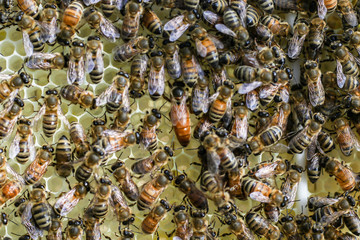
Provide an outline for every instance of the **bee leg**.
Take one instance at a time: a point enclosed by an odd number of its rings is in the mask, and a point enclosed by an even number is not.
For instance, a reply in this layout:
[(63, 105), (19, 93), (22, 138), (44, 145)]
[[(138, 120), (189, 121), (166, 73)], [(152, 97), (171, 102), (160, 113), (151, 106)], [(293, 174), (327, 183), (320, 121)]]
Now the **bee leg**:
[(106, 238), (104, 239), (108, 239), (110, 240), (113, 239), (109, 237), (104, 234), (102, 235)]
[(47, 80), (49, 84), (50, 81), (50, 77), (52, 73), (52, 72), (51, 68), (48, 75), (47, 76)]
[(169, 233), (165, 233), (169, 239), (173, 234), (174, 234), (175, 230), (173, 230), (173, 231)]
[(70, 191), (71, 189), (71, 185), (67, 177), (65, 180), (68, 185), (69, 189)]

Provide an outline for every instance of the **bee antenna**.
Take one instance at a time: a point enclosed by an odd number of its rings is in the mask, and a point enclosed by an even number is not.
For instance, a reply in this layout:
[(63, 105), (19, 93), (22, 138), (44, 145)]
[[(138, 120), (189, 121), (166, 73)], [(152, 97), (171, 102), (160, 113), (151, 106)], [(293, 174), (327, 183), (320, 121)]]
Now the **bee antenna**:
[(42, 135), (44, 134), (40, 134), (42, 138), (45, 142), (48, 146), (49, 145), (44, 136)]
[(93, 114), (86, 110), (85, 112), (87, 113), (94, 118), (98, 118), (97, 117), (93, 115)]

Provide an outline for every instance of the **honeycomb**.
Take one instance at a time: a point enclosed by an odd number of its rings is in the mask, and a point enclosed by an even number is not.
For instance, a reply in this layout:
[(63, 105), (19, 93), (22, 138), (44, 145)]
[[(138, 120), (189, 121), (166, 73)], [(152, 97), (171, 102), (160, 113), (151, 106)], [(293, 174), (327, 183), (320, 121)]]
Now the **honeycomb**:
[[(200, 166), (191, 163), (196, 162), (200, 163), (196, 151), (201, 142), (193, 138), (188, 146), (184, 148), (177, 142), (169, 120), (164, 117), (161, 120), (161, 130), (158, 134), (159, 146), (169, 145), (174, 146), (174, 158), (168, 165), (173, 171), (184, 172), (192, 179), (197, 179), (200, 172)], [(23, 89), (20, 94), (25, 103), (23, 115), (29, 118), (33, 118), (43, 102), (42, 97), (47, 89), (55, 88), (66, 84), (66, 70), (53, 71), (48, 79), (48, 71), (38, 70), (31, 70), (26, 68), (26, 72), (31, 75), (33, 79), (31, 87)], [(17, 30), (15, 26), (0, 30), (0, 64), (3, 73), (11, 74), (18, 71), (22, 66), (26, 55), (24, 49), (21, 32)], [(307, 213), (306, 203), (308, 197), (314, 194), (324, 196), (331, 192), (341, 191), (336, 181), (325, 173), (316, 184), (310, 184), (304, 171), (297, 194), (298, 201), (294, 205), (294, 213)], [(112, 82), (113, 76), (121, 69), (129, 72), (129, 64), (122, 64), (113, 60), (111, 52), (114, 47), (123, 43), (120, 39), (117, 43), (104, 41), (104, 79), (98, 84), (92, 84), (87, 73), (87, 82), (81, 87), (86, 87), (97, 95), (101, 94)], [(161, 108), (161, 112), (167, 115), (171, 105), (163, 99), (154, 102), (147, 94), (139, 99), (131, 99), (131, 124), (134, 130), (138, 128), (145, 113), (153, 108)], [(80, 122), (86, 130), (94, 117), (104, 117), (105, 109), (101, 108), (88, 112), (76, 105), (71, 105), (63, 99), (61, 106), (64, 113), (70, 122), (75, 121)], [(54, 166), (50, 166), (41, 181), (45, 184), (49, 199), (49, 203), (53, 205), (60, 194), (68, 191), (69, 187), (64, 178), (57, 176)], [(26, 233), (19, 217), (14, 217), (14, 208), (10, 201), (0, 210), (10, 215), (11, 220), (7, 225), (0, 228), (0, 236), (15, 238)], [(120, 159), (124, 160), (128, 169), (133, 164), (133, 160), (127, 158), (143, 158), (150, 154), (136, 145), (121, 151)], [(115, 240), (118, 236), (118, 222), (110, 212), (101, 226), (101, 233), (105, 236)], [(136, 220), (130, 227), (136, 234), (136, 239), (154, 239), (157, 235), (144, 235), (138, 227), (149, 211), (138, 211), (137, 207), (132, 207)], [(44, 138), (41, 131), (35, 133), (37, 148), (47, 143), (56, 144), (57, 140), (63, 135), (69, 136), (68, 131), (62, 123), (58, 128), (52, 139)], [(172, 210), (161, 223), (157, 232), (159, 239), (168, 239), (168, 234), (175, 230), (175, 225), (172, 221)], [(63, 219), (63, 228), (67, 225), (67, 219), (81, 217), (92, 198), (94, 194), (87, 194), (86, 198), (81, 201), (76, 208)], [(184, 195), (171, 184), (160, 197), (167, 199), (171, 204), (180, 203)], [(210, 200), (210, 214), (207, 215), (209, 222), (214, 222), (213, 228), (221, 234), (228, 233), (228, 227), (220, 222), (214, 211), (215, 207)], [(355, 172), (360, 171), (360, 161), (352, 161), (360, 156), (356, 151), (351, 157), (344, 158), (337, 146), (331, 155), (347, 162)], [(259, 203), (250, 200), (244, 201), (234, 200), (239, 212), (244, 214)], [(288, 159), (301, 166), (305, 167), (305, 153), (292, 155), (282, 154), (282, 157)], [(250, 167), (262, 161), (272, 159), (270, 153), (264, 153), (259, 156), (250, 156)], [(87, 37), (95, 32), (84, 25), (74, 37), (86, 41)], [(109, 174), (108, 167), (119, 158), (120, 151), (110, 157), (107, 165), (99, 169), (105, 174)], [(8, 162), (16, 171), (22, 173), (29, 164), (21, 165), (12, 159)], [(294, 69), (295, 79), (300, 79), (300, 60), (288, 64)], [(150, 179), (149, 175), (142, 178), (133, 178), (139, 187)], [(296, 14), (286, 14), (286, 20), (292, 24)], [(70, 185), (74, 186), (76, 182), (75, 177), (69, 177)], [(197, 120), (192, 114), (191, 119), (193, 130)], [(1, 147), (9, 147), (10, 140), (2, 143)], [(170, 87), (166, 86), (165, 95), (170, 96)], [(53, 49), (47, 46), (44, 51), (48, 52)], [(232, 235), (220, 239), (234, 239)], [(62, 46), (54, 51), (63, 51)], [(13, 139), (14, 133), (8, 139)], [(231, 78), (231, 68), (229, 72)]]

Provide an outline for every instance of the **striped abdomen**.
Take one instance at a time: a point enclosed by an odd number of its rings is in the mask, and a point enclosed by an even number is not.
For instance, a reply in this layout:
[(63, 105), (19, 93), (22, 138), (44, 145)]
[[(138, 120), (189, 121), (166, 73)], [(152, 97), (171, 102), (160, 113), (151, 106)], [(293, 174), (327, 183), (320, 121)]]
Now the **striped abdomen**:
[(41, 30), (39, 26), (37, 24), (35, 27), (28, 32), (29, 38), (33, 46), (35, 52), (40, 52), (44, 49), (45, 45), (45, 43), (42, 38), (41, 35)]
[(79, 182), (83, 182), (87, 180), (91, 177), (93, 170), (92, 168), (88, 167), (83, 163), (83, 164), (79, 166), (76, 170), (75, 175), (76, 180)]
[(209, 110), (209, 118), (211, 122), (219, 122), (222, 118), (224, 115), (227, 108), (227, 104), (226, 102), (219, 99), (216, 99), (212, 104)]
[(46, 204), (44, 203), (37, 203), (39, 204), (34, 204), (31, 210), (33, 218), (34, 219), (37, 226), (41, 229), (45, 230), (49, 230), (51, 223), (51, 219), (50, 210)]
[(19, 142), (19, 152), (16, 157), (17, 161), (21, 164), (25, 164), (29, 159), (30, 155), (30, 151), (28, 143), (28, 139), (26, 138), (21, 138)]
[(54, 109), (56, 110), (51, 111), (53, 110), (46, 111), (43, 117), (43, 129), (45, 136), (49, 138), (53, 136), (53, 135), (56, 131), (58, 121), (58, 117), (56, 111), (58, 110)]
[(101, 3), (101, 8), (103, 12), (104, 16), (108, 18), (109, 17), (113, 14), (114, 10), (115, 10), (116, 4), (117, 1), (115, 0), (102, 0)]

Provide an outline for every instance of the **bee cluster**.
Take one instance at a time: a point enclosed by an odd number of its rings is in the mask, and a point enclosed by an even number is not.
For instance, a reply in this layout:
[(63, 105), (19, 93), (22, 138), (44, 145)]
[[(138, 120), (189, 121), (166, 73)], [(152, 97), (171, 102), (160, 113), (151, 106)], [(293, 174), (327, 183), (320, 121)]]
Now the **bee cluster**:
[[(356, 194), (359, 190), (360, 173), (356, 172), (356, 153), (360, 148), (360, 88), (359, 84), (360, 48), (360, 32), (358, 22), (359, 2), (346, 0), (156, 0), (78, 0), (70, 1), (0, 0), (0, 76), (0, 192), (1, 220), (0, 239), (138, 239), (146, 237), (168, 239), (357, 239), (360, 235), (360, 224)], [(315, 186), (325, 185), (325, 191), (319, 194)], [(7, 38), (14, 42), (21, 38), (21, 47), (15, 46)], [(18, 55), (7, 64), (5, 58)], [(309, 196), (305, 189), (307, 185), (313, 195)]]

